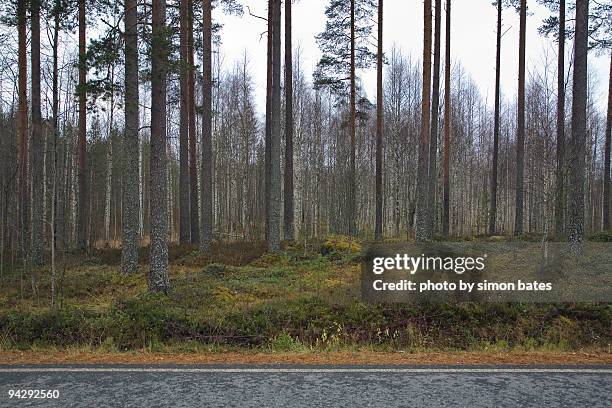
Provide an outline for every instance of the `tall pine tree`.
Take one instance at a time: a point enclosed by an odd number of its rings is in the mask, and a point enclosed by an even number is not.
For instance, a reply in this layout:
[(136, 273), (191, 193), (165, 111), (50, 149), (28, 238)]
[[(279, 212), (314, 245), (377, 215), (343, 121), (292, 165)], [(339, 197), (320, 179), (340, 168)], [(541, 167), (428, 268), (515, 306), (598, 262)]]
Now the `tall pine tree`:
[(124, 0), (124, 19), (125, 89), (124, 97), (125, 125), (123, 143), (123, 150), (124, 176), (123, 181), (125, 188), (122, 189), (122, 271), (127, 274), (136, 272), (138, 264), (140, 196), (139, 169), (139, 93), (138, 84), (139, 78), (138, 29), (137, 0)]
[(150, 219), (151, 231), (149, 290), (167, 293), (170, 288), (168, 270), (168, 247), (167, 242), (168, 226), (167, 173), (166, 94), (169, 48), (169, 43), (166, 22), (166, 0), (153, 0), (152, 15), (151, 60), (151, 120), (150, 155)]
[(422, 76), (423, 80), (422, 93), (421, 122), (421, 131), (419, 143), (417, 173), (417, 189), (416, 193), (417, 199), (416, 240), (421, 242), (431, 239), (431, 231), (429, 227), (430, 212), (431, 210), (428, 200), (429, 177), (428, 172), (429, 145), (430, 127), (430, 106), (431, 84), (431, 53), (432, 15), (431, 0), (425, 0), (424, 5), (424, 26), (423, 49), (423, 67)]
[(345, 215), (348, 235), (353, 235), (357, 234), (356, 219), (356, 148), (356, 70), (368, 68), (376, 61), (376, 53), (369, 48), (369, 40), (373, 27), (372, 22), (376, 4), (374, 0), (331, 0), (325, 12), (327, 18), (325, 30), (315, 37), (320, 49), (323, 54), (314, 73), (315, 86), (328, 86), (339, 97), (343, 99), (349, 96), (349, 113), (350, 153), (348, 175), (347, 203)]

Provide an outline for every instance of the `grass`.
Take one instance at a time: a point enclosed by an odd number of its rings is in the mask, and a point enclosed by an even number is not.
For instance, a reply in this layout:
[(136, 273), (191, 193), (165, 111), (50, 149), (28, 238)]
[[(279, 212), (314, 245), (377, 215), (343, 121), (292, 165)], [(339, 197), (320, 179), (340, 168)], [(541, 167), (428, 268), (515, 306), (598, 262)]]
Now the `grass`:
[(216, 244), (210, 256), (203, 256), (193, 247), (170, 247), (170, 274), (172, 290), (168, 296), (148, 294), (146, 284), (146, 248), (142, 252), (142, 263), (138, 274), (124, 275), (119, 270), (120, 251), (111, 248), (96, 250), (87, 257), (72, 253), (65, 257), (59, 311), (51, 311), (49, 303), (50, 284), (48, 267), (25, 273), (22, 290), (20, 270), (6, 270), (0, 291), (0, 351), (60, 349), (69, 350), (94, 350), (111, 353), (138, 350), (149, 352), (208, 352), (246, 350), (293, 353), (328, 351), (367, 351), (378, 352), (409, 351), (569, 351), (587, 349), (609, 353), (611, 307), (606, 304), (571, 304), (559, 305), (503, 304), (369, 305), (359, 301), (359, 291), (361, 243), (341, 237), (331, 237), (325, 241), (309, 243), (306, 249), (301, 245), (286, 246), (283, 253), (272, 255), (266, 253), (262, 243)]

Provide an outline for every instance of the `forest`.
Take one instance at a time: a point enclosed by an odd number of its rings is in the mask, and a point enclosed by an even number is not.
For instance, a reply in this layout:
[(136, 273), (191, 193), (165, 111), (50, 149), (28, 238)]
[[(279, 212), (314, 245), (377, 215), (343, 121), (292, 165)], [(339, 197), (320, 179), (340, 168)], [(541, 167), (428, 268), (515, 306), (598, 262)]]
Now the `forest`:
[[(610, 143), (612, 120), (612, 63), (609, 78), (594, 78), (590, 68), (591, 57), (612, 55), (612, 4), (603, 0), (512, 0), (480, 1), (477, 7), (492, 7), (498, 12), (495, 99), (492, 105), (460, 61), (454, 59), (451, 30), (454, 7), (469, 7), (463, 1), (423, 0), (423, 33), (406, 28), (406, 35), (422, 38), (422, 55), (411, 55), (383, 41), (383, 0), (330, 0), (325, 8), (326, 25), (316, 38), (321, 57), (313, 73), (304, 70), (299, 49), (292, 41), (292, 1), (245, 2), (236, 0), (8, 0), (1, 5), (0, 102), (0, 266), (9, 270), (21, 266), (21, 286), (41, 267), (54, 305), (62, 259), (107, 248), (121, 250), (120, 271), (129, 275), (139, 271), (139, 249), (148, 248), (147, 281), (150, 292), (170, 292), (169, 254), (176, 245), (206, 255), (223, 243), (261, 243), (272, 255), (290, 246), (341, 236), (357, 242), (454, 240), (475, 237), (533, 237), (577, 243), (595, 235), (610, 236)], [(226, 32), (217, 19), (226, 14), (266, 21), (260, 50), (267, 55), (265, 115), (257, 106), (252, 71), (247, 52), (233, 62), (221, 57), (219, 48)], [(530, 67), (525, 55), (526, 24), (535, 25), (555, 50)], [(519, 44), (503, 44), (516, 50), (514, 61), (500, 61), (505, 8), (520, 15)], [(501, 66), (518, 72), (516, 96), (507, 99), (498, 79)], [(365, 93), (360, 73), (376, 69), (376, 96), (371, 98)], [(594, 101), (592, 84), (597, 79), (608, 88), (607, 110)], [(550, 9), (550, 17), (541, 22), (531, 18), (528, 6), (537, 1)], [(388, 1), (384, 13), (395, 13), (396, 2)]]

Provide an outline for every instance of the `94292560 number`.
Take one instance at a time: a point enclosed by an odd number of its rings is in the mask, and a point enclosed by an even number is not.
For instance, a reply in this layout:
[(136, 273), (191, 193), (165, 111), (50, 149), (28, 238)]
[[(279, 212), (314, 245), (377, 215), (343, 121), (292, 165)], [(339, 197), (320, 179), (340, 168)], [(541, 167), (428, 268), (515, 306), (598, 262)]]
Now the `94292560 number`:
[(8, 392), (9, 399), (15, 398), (18, 399), (59, 399), (59, 390), (53, 390), (31, 389), (19, 389), (15, 390), (11, 389)]

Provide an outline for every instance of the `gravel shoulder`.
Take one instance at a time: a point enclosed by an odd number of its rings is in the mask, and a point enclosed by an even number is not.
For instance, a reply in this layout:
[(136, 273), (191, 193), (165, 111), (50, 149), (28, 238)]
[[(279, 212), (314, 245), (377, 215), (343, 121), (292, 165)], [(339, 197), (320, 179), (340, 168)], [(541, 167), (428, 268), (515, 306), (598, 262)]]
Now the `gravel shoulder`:
[(315, 365), (490, 365), (612, 365), (612, 353), (594, 352), (453, 352), (446, 353), (438, 352), (344, 352), (265, 353), (259, 352), (186, 353), (154, 353), (142, 352), (106, 353), (75, 351), (0, 351), (0, 363), (10, 365), (37, 364), (184, 364), (242, 364), (265, 365), (284, 364)]

